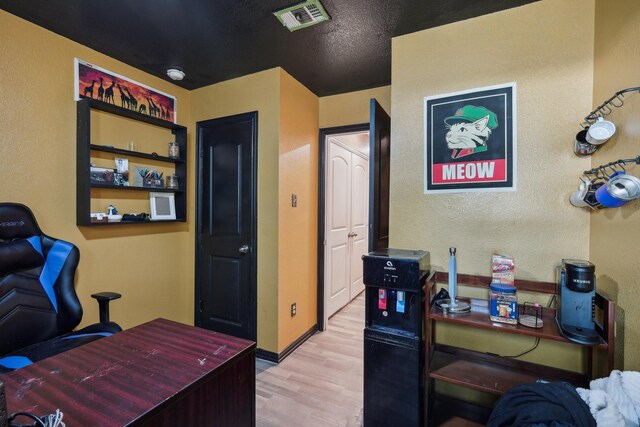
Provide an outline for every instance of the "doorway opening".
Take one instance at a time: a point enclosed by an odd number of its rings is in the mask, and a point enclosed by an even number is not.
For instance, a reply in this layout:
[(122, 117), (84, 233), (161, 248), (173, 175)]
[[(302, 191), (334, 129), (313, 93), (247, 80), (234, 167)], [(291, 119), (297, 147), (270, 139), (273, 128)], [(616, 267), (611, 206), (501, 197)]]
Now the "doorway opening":
[(366, 130), (354, 130), (349, 132), (331, 133), (326, 134), (323, 142), (326, 159), (324, 170), (325, 183), (324, 200), (324, 289), (323, 296), (324, 304), (323, 331), (327, 326), (327, 322), (330, 317), (348, 304), (364, 290), (362, 274), (362, 256), (368, 252), (369, 240), (369, 132), (368, 126)]
[(328, 319), (360, 294), (364, 289), (361, 256), (369, 252), (369, 153), (370, 149), (369, 124), (361, 124), (320, 130), (319, 202), (318, 249), (319, 258), (318, 271), (318, 328), (326, 331)]
[[(317, 325), (320, 331), (326, 330), (328, 318), (342, 302), (329, 302), (330, 297), (343, 293), (342, 297), (347, 303), (357, 296), (359, 285), (363, 290), (361, 255), (371, 251), (388, 247), (389, 237), (389, 211), (391, 120), (388, 114), (375, 99), (370, 99), (370, 123), (321, 129), (319, 142), (318, 199)], [(355, 201), (348, 204), (356, 207), (355, 211), (335, 209), (337, 205), (328, 203), (336, 194), (346, 200), (356, 195)], [(343, 242), (333, 247), (332, 233), (337, 235)], [(342, 222), (334, 224), (333, 216), (342, 218)], [(334, 148), (339, 155), (330, 154), (330, 146)], [(360, 180), (365, 166), (369, 171)], [(352, 191), (354, 176), (357, 192)], [(362, 222), (366, 222), (365, 229), (361, 228)], [(367, 195), (359, 193), (360, 187)], [(338, 254), (328, 254), (332, 249)], [(337, 284), (332, 282), (338, 276)], [(366, 157), (366, 167), (363, 161)]]

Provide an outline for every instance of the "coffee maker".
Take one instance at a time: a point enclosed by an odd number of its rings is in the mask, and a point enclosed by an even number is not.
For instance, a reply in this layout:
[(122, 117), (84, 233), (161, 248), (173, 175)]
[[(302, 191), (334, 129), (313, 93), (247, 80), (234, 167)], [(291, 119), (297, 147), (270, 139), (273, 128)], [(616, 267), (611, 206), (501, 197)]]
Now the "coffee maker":
[(558, 277), (557, 290), (558, 298), (556, 314), (556, 321), (561, 334), (566, 338), (577, 343), (588, 345), (598, 344), (600, 340), (594, 318), (594, 301), (596, 289), (595, 265), (588, 261), (569, 259), (562, 259), (562, 265), (558, 267)]

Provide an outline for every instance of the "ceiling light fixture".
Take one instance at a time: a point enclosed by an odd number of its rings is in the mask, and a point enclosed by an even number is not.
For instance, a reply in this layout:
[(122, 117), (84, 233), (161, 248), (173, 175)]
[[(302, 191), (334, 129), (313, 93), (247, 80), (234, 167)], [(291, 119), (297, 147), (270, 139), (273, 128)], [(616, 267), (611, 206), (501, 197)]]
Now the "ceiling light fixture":
[(169, 68), (171, 69), (167, 69), (167, 76), (171, 78), (173, 80), (178, 81), (183, 80), (184, 76), (185, 78), (185, 74), (182, 70), (175, 68)]

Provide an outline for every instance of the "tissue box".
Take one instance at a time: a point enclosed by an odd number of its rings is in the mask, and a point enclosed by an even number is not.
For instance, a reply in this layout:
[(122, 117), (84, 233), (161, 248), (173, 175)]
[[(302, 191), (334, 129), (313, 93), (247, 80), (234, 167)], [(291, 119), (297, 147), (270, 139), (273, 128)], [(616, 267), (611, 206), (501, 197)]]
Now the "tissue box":
[(510, 285), (514, 286), (514, 264), (513, 257), (506, 255), (496, 254), (492, 256), (492, 282)]

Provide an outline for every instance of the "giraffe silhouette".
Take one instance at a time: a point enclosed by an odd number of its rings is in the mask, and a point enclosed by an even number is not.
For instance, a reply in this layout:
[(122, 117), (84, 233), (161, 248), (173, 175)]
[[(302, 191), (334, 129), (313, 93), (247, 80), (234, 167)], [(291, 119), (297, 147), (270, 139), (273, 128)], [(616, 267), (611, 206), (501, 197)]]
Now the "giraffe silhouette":
[(116, 83), (112, 80), (111, 86), (105, 89), (105, 96), (104, 100), (105, 102), (109, 102), (113, 104), (115, 103), (114, 101), (114, 97), (113, 88), (115, 84)]
[(142, 114), (146, 114), (147, 110), (147, 108), (145, 104), (141, 103), (139, 108), (138, 111), (138, 112)]
[(161, 115), (162, 119), (166, 119), (167, 114), (165, 109), (164, 106), (161, 105), (160, 107), (161, 109)]
[(88, 93), (89, 95), (89, 97), (93, 98), (93, 91), (96, 81), (97, 80), (93, 80), (91, 85), (84, 88), (84, 95), (86, 98)]
[(160, 110), (152, 100), (151, 98), (146, 98), (148, 99), (149, 107), (149, 114), (154, 117), (160, 117)]
[(137, 99), (132, 95), (128, 89), (129, 88), (124, 87), (124, 91), (126, 91), (129, 97), (130, 101), (130, 108), (134, 111), (138, 110), (137, 109)]
[(102, 101), (103, 99), (104, 94), (103, 79), (104, 78), (100, 77), (100, 86), (98, 89), (98, 95), (97, 99)]
[[(124, 93), (120, 85), (116, 85), (119, 91), (121, 98), (121, 107), (129, 109), (130, 107), (130, 100), (128, 96), (124, 94)], [(126, 108), (125, 106), (126, 104)]]

